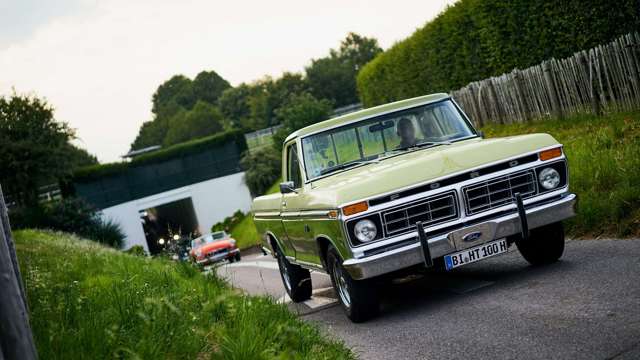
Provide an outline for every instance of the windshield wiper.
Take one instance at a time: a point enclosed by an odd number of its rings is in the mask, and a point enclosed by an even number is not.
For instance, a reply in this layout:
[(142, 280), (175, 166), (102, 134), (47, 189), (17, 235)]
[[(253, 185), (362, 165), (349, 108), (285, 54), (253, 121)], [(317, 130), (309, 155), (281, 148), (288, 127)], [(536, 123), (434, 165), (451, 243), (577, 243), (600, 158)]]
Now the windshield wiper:
[(426, 141), (427, 142), (423, 142), (408, 146), (403, 147), (396, 149), (401, 151), (405, 150), (416, 149), (424, 147), (428, 147), (440, 145), (451, 145), (452, 143), (448, 141), (442, 141), (438, 142)]
[(338, 165), (330, 168), (324, 169), (320, 171), (320, 175), (324, 175), (340, 170), (352, 167), (357, 165), (375, 163), (379, 162), (379, 158), (374, 160), (368, 160), (354, 161), (341, 164)]

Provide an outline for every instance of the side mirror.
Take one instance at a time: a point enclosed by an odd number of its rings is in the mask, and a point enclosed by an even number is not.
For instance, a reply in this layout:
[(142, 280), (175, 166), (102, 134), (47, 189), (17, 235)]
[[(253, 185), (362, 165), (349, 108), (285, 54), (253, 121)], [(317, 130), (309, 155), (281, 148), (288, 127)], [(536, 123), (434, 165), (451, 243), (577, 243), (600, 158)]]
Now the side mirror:
[(485, 135), (483, 131), (479, 130), (477, 131), (477, 135), (484, 139), (485, 137)]
[(280, 191), (282, 194), (293, 193), (291, 192), (296, 192), (294, 188), (294, 182), (292, 181), (286, 181), (288, 182), (284, 182), (280, 183)]

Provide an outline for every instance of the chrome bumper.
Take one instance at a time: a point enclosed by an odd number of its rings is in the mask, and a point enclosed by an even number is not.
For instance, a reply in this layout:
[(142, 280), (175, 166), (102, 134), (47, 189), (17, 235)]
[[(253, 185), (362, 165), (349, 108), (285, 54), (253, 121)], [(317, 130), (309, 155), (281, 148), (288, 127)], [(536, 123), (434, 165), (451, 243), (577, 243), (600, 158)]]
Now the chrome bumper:
[(222, 254), (214, 255), (209, 257), (205, 257), (205, 258), (201, 260), (196, 260), (197, 264), (209, 264), (217, 262), (225, 259), (229, 257), (235, 256), (236, 252), (237, 253), (241, 251), (237, 248)]
[[(388, 273), (425, 262), (420, 242), (416, 242), (409, 245), (382, 253), (366, 257), (346, 260), (343, 265), (354, 279), (365, 279)], [(485, 227), (491, 228), (493, 232), (490, 238), (483, 238), (481, 242), (494, 240), (521, 233), (521, 222), (518, 212), (494, 218), (468, 227), (459, 228), (449, 233), (441, 234), (428, 239), (430, 254), (433, 259), (438, 258), (458, 250), (456, 245), (461, 233), (466, 229)], [(526, 209), (528, 227), (532, 229), (567, 219), (576, 215), (577, 195), (569, 193), (554, 202), (544, 204)], [(470, 243), (466, 247), (478, 245), (478, 243)]]

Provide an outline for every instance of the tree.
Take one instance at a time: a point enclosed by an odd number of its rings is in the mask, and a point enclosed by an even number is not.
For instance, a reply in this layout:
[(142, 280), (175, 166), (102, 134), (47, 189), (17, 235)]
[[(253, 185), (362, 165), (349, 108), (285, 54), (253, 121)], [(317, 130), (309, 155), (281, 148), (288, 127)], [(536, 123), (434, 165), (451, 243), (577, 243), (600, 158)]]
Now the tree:
[(10, 98), (0, 97), (0, 162), (2, 166), (0, 170), (0, 181), (8, 194), (20, 205), (32, 206), (38, 203), (38, 187), (45, 185), (51, 179), (63, 179), (71, 174), (71, 159), (68, 155), (69, 146), (68, 142), (74, 137), (74, 133), (65, 122), (55, 121), (52, 107), (42, 100), (34, 96), (30, 96), (13, 94)]
[(305, 68), (307, 80), (312, 94), (317, 98), (331, 99), (337, 107), (359, 102), (356, 87), (356, 77), (360, 69), (382, 51), (376, 39), (364, 37), (350, 32), (342, 42), (338, 50), (331, 49), (329, 56), (312, 60), (311, 65)]
[(157, 116), (169, 116), (174, 115), (171, 113), (167, 114), (164, 112), (170, 109), (174, 113), (177, 110), (176, 105), (185, 109), (191, 109), (196, 102), (197, 98), (195, 97), (192, 85), (192, 81), (188, 78), (182, 75), (175, 75), (167, 81), (160, 85), (153, 95), (152, 100), (153, 104), (152, 111)]
[(97, 158), (93, 155), (89, 153), (84, 149), (78, 147), (70, 143), (67, 143), (65, 151), (69, 160), (72, 171), (81, 167), (99, 164)]
[(214, 134), (223, 130), (223, 117), (219, 110), (214, 106), (204, 101), (198, 101), (191, 111), (180, 112), (170, 119), (169, 124), (169, 129), (163, 142), (163, 145), (167, 146), (193, 139)]
[(231, 87), (228, 81), (220, 76), (214, 71), (202, 71), (197, 75), (192, 84), (193, 88), (193, 93), (198, 100), (205, 101), (211, 104), (216, 104), (223, 91)]
[(284, 126), (273, 136), (274, 147), (280, 152), (286, 136), (294, 131), (312, 124), (328, 119), (332, 109), (331, 102), (325, 99), (318, 100), (309, 93), (291, 95), (285, 104), (276, 111), (278, 117)]
[(257, 87), (242, 83), (236, 87), (225, 89), (218, 100), (218, 106), (223, 115), (230, 121), (233, 127), (244, 129), (249, 129), (249, 121), (251, 114), (249, 102), (251, 97), (256, 93)]
[(280, 177), (281, 167), (281, 157), (280, 152), (270, 147), (266, 147), (259, 150), (255, 150), (250, 152), (246, 152), (241, 160), (241, 164), (245, 171), (244, 180), (248, 187), (252, 195), (257, 196), (264, 194), (267, 189)]

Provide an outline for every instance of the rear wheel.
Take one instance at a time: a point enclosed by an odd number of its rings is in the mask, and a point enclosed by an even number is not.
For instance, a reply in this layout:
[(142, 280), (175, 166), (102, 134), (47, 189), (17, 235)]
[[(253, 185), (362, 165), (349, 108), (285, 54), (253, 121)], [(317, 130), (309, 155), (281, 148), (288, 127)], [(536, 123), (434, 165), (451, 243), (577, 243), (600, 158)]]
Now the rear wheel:
[(276, 255), (284, 287), (292, 301), (299, 302), (307, 300), (311, 297), (312, 291), (312, 284), (309, 270), (303, 268), (297, 265), (290, 263), (278, 247)]
[(558, 222), (538, 228), (532, 229), (529, 239), (525, 240), (521, 238), (516, 240), (517, 247), (523, 257), (532, 265), (539, 265), (552, 263), (556, 261), (563, 255), (565, 242), (565, 238), (564, 229), (562, 223)]
[(240, 252), (237, 252), (235, 256), (235, 261), (239, 261), (241, 260), (241, 256)]
[(327, 266), (333, 285), (343, 309), (348, 318), (355, 323), (363, 322), (377, 315), (379, 308), (379, 304), (377, 291), (377, 287), (374, 280), (354, 280), (342, 265), (342, 261), (335, 248), (329, 248), (327, 254)]

